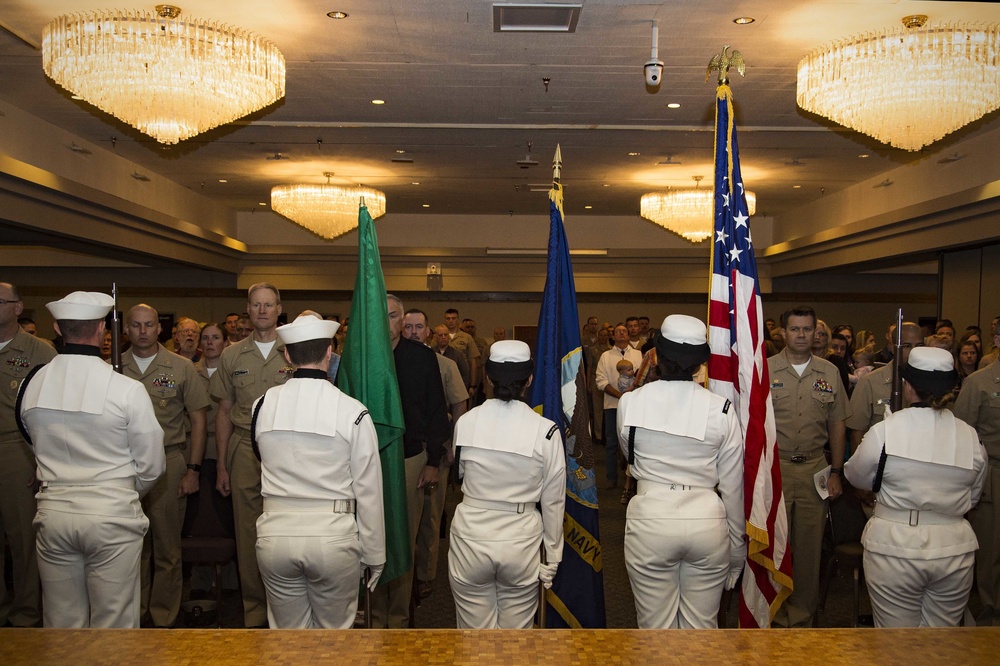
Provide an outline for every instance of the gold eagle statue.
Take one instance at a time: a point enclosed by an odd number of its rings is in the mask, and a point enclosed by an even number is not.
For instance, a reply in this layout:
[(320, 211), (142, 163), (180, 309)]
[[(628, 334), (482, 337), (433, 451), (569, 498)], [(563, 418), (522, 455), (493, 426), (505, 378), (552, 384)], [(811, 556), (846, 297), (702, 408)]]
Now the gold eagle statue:
[(733, 50), (731, 54), (728, 51), (731, 45), (725, 45), (722, 52), (713, 56), (706, 71), (706, 80), (707, 82), (713, 70), (719, 70), (719, 83), (723, 84), (728, 82), (727, 78), (729, 69), (734, 67), (741, 76), (745, 76), (746, 64), (740, 51)]

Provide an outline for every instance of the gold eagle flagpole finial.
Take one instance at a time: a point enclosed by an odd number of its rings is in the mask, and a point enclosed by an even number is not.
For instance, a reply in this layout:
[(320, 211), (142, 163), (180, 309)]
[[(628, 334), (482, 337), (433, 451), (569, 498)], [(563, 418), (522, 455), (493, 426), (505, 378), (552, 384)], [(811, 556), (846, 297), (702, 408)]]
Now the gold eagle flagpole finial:
[(746, 64), (740, 51), (734, 50), (730, 53), (727, 53), (731, 45), (725, 45), (721, 53), (713, 56), (706, 70), (706, 80), (707, 82), (713, 70), (719, 70), (718, 81), (719, 85), (728, 85), (728, 75), (730, 68), (734, 68), (741, 76), (745, 76)]

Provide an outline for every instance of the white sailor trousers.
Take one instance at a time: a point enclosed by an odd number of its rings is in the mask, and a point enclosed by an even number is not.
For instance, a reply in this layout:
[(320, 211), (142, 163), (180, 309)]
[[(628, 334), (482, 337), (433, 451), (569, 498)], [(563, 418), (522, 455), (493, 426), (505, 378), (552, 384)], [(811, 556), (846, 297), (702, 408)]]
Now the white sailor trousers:
[(654, 491), (648, 488), (651, 484), (640, 483), (640, 493), (631, 500), (628, 506), (624, 542), (625, 561), (635, 601), (638, 628), (717, 628), (717, 614), (730, 563), (728, 527), (721, 498), (711, 489), (676, 486), (677, 490), (657, 485)]
[[(358, 604), (361, 573), (361, 549), (354, 515), (313, 512), (275, 512), (266, 510), (257, 521), (258, 536), (256, 543), (257, 560), (266, 592), (269, 627), (280, 629), (347, 629), (353, 626)], [(313, 535), (296, 535), (290, 533), (301, 533), (313, 530)]]
[(530, 503), (523, 513), (477, 508), (459, 504), (452, 522), (448, 555), (450, 584), (455, 601), (457, 628), (528, 628), (532, 626), (539, 602), (539, 576), (542, 517)]
[(969, 598), (973, 580), (974, 552), (926, 560), (902, 558), (864, 550), (864, 570), (876, 627), (955, 627), (959, 625)]
[[(78, 498), (67, 502), (65, 498), (72, 490), (43, 491), (38, 494), (38, 509), (33, 523), (36, 531), (36, 546), (43, 601), (43, 622), (45, 627), (70, 628), (138, 628), (140, 621), (140, 587), (139, 564), (143, 540), (148, 524), (135, 490), (101, 489), (105, 493), (119, 493), (124, 496), (117, 507), (102, 501), (87, 502)], [(56, 507), (85, 511), (89, 504), (93, 513), (77, 513), (60, 510)]]

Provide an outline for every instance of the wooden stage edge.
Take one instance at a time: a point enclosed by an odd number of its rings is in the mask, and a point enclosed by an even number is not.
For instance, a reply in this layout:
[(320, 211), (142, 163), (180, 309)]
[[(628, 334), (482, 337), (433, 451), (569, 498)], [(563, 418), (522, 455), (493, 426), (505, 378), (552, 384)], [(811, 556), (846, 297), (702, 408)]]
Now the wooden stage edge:
[(394, 665), (463, 664), (491, 666), (502, 664), (638, 664), (648, 666), (655, 664), (871, 664), (875, 666), (935, 664), (967, 665), (1000, 663), (1000, 628), (908, 629), (861, 629), (651, 631), (647, 630), (347, 630), (343, 631), (215, 630), (116, 630), (0, 629), (0, 661), (1, 665), (166, 664), (266, 664), (270, 665), (326, 663)]

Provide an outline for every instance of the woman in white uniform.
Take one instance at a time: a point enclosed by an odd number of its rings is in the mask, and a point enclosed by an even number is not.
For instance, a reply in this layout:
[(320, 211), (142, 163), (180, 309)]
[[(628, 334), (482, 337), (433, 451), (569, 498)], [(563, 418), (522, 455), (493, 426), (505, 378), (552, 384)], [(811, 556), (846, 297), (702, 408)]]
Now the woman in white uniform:
[[(448, 557), (450, 583), (456, 606), (458, 628), (531, 628), (539, 600), (539, 579), (549, 589), (562, 556), (565, 491), (565, 454), (559, 426), (535, 413), (521, 398), (531, 382), (533, 364), (528, 346), (522, 341), (508, 340), (493, 343), (485, 372), (494, 397), (461, 417), (455, 425), (454, 437), (464, 498), (453, 517)], [(540, 545), (546, 558), (541, 560)]]
[(730, 402), (695, 383), (691, 377), (710, 356), (704, 323), (687, 315), (670, 315), (663, 322), (656, 346), (661, 378), (623, 396), (618, 407), (618, 441), (630, 464), (631, 475), (637, 480), (637, 494), (628, 505), (624, 545), (626, 564), (635, 600), (639, 628), (716, 628), (721, 592), (734, 586), (742, 570), (746, 556), (742, 440), (738, 419)]
[(385, 547), (382, 479), (377, 436), (365, 405), (341, 392), (330, 383), (327, 374), (331, 353), (331, 342), (339, 324), (302, 314), (293, 323), (277, 328), (277, 335), (286, 344), (285, 357), (297, 369), (285, 384), (269, 389), (253, 406), (252, 442), (260, 460), (263, 512), (256, 522), (256, 554), (268, 600), (268, 619), (271, 628), (349, 628), (354, 624), (362, 568), (371, 567), (370, 589), (374, 589), (385, 562)]
[(845, 465), (846, 478), (857, 488), (876, 492), (874, 517), (867, 523), (862, 539), (865, 548), (864, 566), (876, 627), (958, 626), (967, 604), (973, 579), (974, 556), (979, 544), (964, 514), (977, 504), (985, 481), (987, 455), (975, 430), (957, 418), (946, 408), (953, 400), (957, 376), (952, 355), (944, 349), (921, 347), (911, 350), (907, 366), (902, 371), (904, 396), (909, 406), (870, 428), (853, 456)]

